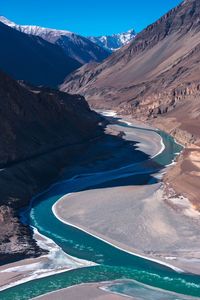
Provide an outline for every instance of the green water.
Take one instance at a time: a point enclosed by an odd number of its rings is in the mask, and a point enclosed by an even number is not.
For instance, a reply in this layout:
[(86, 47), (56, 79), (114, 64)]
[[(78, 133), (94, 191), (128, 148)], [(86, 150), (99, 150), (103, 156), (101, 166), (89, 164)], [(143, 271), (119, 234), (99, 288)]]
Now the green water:
[(177, 293), (187, 294), (189, 295), (198, 296), (199, 294), (200, 283), (194, 283), (191, 276), (191, 281), (182, 279), (177, 276), (176, 278), (159, 276), (158, 274), (135, 270), (130, 268), (119, 267), (111, 266), (106, 266), (103, 265), (99, 266), (80, 269), (51, 276), (29, 282), (10, 289), (1, 293), (1, 299), (12, 300), (24, 300), (33, 298), (42, 294), (81, 283), (96, 282), (119, 279), (133, 279), (140, 282), (145, 283), (152, 286), (161, 287), (167, 290), (176, 290)]
[(52, 214), (52, 205), (62, 196), (69, 193), (98, 187), (113, 186), (123, 181), (123, 184), (153, 184), (158, 181), (152, 175), (172, 162), (175, 156), (181, 149), (180, 145), (176, 144), (171, 137), (164, 133), (160, 132), (165, 145), (165, 150), (151, 161), (145, 166), (144, 162), (140, 164), (130, 164), (125, 167), (110, 171), (98, 172), (77, 177), (59, 182), (50, 189), (34, 199), (33, 205), (28, 217), (28, 222), (39, 230), (39, 232), (55, 241), (66, 253), (75, 257), (98, 263), (98, 266), (85, 268), (59, 274), (22, 284), (4, 291), (0, 295), (0, 299), (29, 299), (45, 293), (80, 283), (107, 281), (117, 279), (133, 279), (151, 286), (160, 288), (182, 294), (194, 296), (200, 296), (200, 276), (196, 276), (191, 274), (178, 273), (167, 267), (162, 265), (130, 254), (120, 250), (80, 230), (62, 223)]

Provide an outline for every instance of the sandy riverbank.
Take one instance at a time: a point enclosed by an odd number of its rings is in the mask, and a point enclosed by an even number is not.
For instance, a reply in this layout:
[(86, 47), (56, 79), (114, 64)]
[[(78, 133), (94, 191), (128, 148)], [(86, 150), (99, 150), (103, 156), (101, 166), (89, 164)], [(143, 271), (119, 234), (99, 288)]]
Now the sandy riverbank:
[[(118, 123), (119, 125), (114, 124), (114, 125), (111, 124), (107, 126), (106, 131), (108, 133), (114, 134), (118, 134), (120, 132), (124, 132), (123, 139), (130, 141), (137, 141), (137, 143), (138, 149), (151, 156), (152, 157), (156, 156), (156, 155), (164, 150), (164, 146), (162, 140), (162, 139), (159, 134), (154, 131), (148, 132), (147, 134), (146, 129), (155, 129), (150, 126), (150, 125), (142, 123), (137, 120), (134, 120), (127, 116), (121, 116), (120, 114), (118, 117), (114, 111), (106, 111), (104, 112), (100, 112), (106, 117), (108, 117), (108, 120), (113, 117), (118, 118)], [(124, 123), (135, 128), (125, 127), (120, 126), (120, 123)]]
[(149, 132), (149, 136), (145, 130), (134, 128), (125, 128), (119, 125), (110, 125), (108, 126), (107, 127), (107, 131), (108, 133), (117, 134), (120, 132), (124, 132), (125, 133), (123, 137), (125, 140), (130, 141), (137, 141), (137, 149), (147, 154), (152, 157), (155, 157), (156, 155), (164, 150), (164, 146), (162, 142), (162, 137), (161, 139), (160, 135), (155, 132)]
[[(36, 300), (56, 300), (54, 299), (63, 300), (92, 300), (121, 300), (130, 299), (130, 297), (128, 297), (120, 295), (115, 294), (102, 289), (101, 288), (104, 284), (100, 284), (96, 283), (97, 284), (90, 284), (80, 285), (64, 289), (35, 298), (33, 299)], [(131, 297), (131, 299), (135, 299), (133, 298)]]

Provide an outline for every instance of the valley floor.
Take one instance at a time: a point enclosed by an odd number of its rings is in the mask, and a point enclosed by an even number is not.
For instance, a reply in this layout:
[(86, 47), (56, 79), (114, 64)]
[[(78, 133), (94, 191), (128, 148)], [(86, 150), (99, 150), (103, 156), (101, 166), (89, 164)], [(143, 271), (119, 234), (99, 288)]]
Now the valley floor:
[[(176, 194), (170, 196), (170, 203), (163, 184), (158, 183), (144, 186), (122, 186), (102, 188), (81, 192), (65, 196), (59, 200), (54, 208), (54, 212), (62, 221), (78, 227), (92, 234), (101, 238), (110, 243), (127, 251), (163, 262), (186, 271), (200, 274), (200, 235), (199, 231), (200, 219), (198, 213), (187, 199), (178, 197)], [(138, 141), (136, 147), (147, 155), (152, 157), (161, 151), (163, 146), (159, 135), (152, 131), (132, 130), (123, 128), (119, 125), (109, 125), (108, 132), (115, 136), (119, 134), (123, 134), (123, 138), (132, 141)], [(1, 285), (5, 287), (5, 285), (15, 283), (33, 275), (37, 276), (33, 264), (42, 263), (40, 262), (46, 258), (31, 259), (0, 267), (0, 278), (4, 278)], [(68, 170), (68, 174), (69, 178), (75, 174), (80, 174), (84, 172), (86, 166), (92, 166), (96, 164), (96, 168), (102, 166), (102, 161), (108, 154), (103, 152), (97, 143), (96, 149), (96, 153), (92, 150), (95, 155), (91, 156), (90, 150), (86, 157), (85, 162)], [(117, 166), (119, 162), (123, 165), (119, 158), (125, 159), (128, 154), (122, 149), (119, 157), (113, 152), (113, 162), (107, 168), (113, 168)], [(72, 267), (69, 263), (69, 267), (64, 269), (59, 266), (56, 267), (52, 265), (51, 272), (61, 272)], [(110, 295), (108, 299), (122, 299), (122, 297), (115, 295)], [(101, 295), (98, 294), (96, 286), (92, 288), (101, 300)], [(25, 273), (21, 271), (24, 265), (28, 266)], [(67, 291), (73, 294), (76, 288)], [(15, 269), (5, 270), (12, 267), (18, 267)], [(81, 266), (76, 262), (75, 268)], [(88, 291), (85, 287), (86, 295), (88, 295)], [(49, 269), (47, 271), (44, 276), (48, 275)], [(184, 207), (180, 206), (183, 202)], [(81, 292), (84, 288), (80, 287)], [(138, 125), (137, 121), (134, 125)]]

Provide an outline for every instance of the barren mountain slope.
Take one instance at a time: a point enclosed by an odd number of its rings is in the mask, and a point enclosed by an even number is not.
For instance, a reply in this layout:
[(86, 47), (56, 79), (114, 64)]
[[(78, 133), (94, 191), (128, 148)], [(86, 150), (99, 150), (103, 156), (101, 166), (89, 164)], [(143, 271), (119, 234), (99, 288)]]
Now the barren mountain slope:
[[(195, 100), (199, 98), (200, 62), (200, 2), (196, 0), (186, 0), (180, 5), (168, 13), (155, 23), (151, 25), (137, 35), (133, 42), (116, 52), (102, 64), (85, 66), (68, 76), (61, 87), (62, 91), (77, 92), (84, 94), (89, 102), (92, 106), (116, 109), (123, 112), (132, 114), (136, 117), (145, 118), (157, 117), (159, 115), (172, 116), (170, 111), (174, 110), (173, 117), (178, 119), (179, 125), (194, 134), (200, 136), (200, 132), (194, 130), (196, 119), (199, 116), (198, 111), (199, 103)], [(187, 125), (184, 117), (180, 118), (180, 112), (184, 113), (186, 106), (182, 110), (183, 103), (190, 101), (188, 114)], [(189, 118), (191, 123), (188, 128)], [(176, 114), (176, 110), (180, 111)]]
[(17, 80), (25, 80), (36, 85), (56, 86), (61, 83), (68, 74), (82, 65), (79, 62), (66, 55), (62, 49), (58, 46), (48, 42), (37, 36), (32, 36), (18, 31), (0, 22), (0, 39), (1, 43), (0, 52), (0, 69), (2, 70)]
[(76, 71), (68, 77), (61, 87), (62, 90), (83, 93), (91, 106), (113, 109), (125, 114), (130, 114), (134, 117), (151, 122), (156, 126), (172, 134), (179, 141), (187, 146), (175, 166), (166, 174), (165, 179), (170, 197), (172, 188), (176, 194), (184, 196), (190, 200), (195, 208), (200, 211), (199, 191), (200, 181), (200, 130), (199, 126), (200, 122), (200, 0), (186, 0), (156, 22), (137, 35), (133, 42), (116, 52), (102, 64), (96, 65), (89, 65)]
[(0, 22), (1, 22), (21, 32), (31, 35), (40, 37), (45, 40), (62, 48), (66, 55), (71, 58), (77, 61), (82, 65), (89, 62), (93, 61), (97, 61), (99, 62), (106, 58), (110, 55), (110, 51), (107, 50), (103, 47), (98, 45), (87, 38), (84, 37), (69, 31), (46, 28), (38, 26), (26, 25), (18, 25), (4, 17), (0, 15)]
[(1, 143), (5, 146), (0, 149), (0, 163), (1, 165), (28, 158), (34, 155), (42, 153), (47, 150), (50, 150), (63, 145), (76, 143), (88, 137), (90, 133), (88, 131), (91, 125), (97, 123), (98, 117), (90, 111), (87, 103), (82, 96), (76, 95), (71, 95), (54, 90), (46, 89), (39, 89), (34, 92), (19, 84), (0, 72), (0, 100), (1, 104), (0, 119)]

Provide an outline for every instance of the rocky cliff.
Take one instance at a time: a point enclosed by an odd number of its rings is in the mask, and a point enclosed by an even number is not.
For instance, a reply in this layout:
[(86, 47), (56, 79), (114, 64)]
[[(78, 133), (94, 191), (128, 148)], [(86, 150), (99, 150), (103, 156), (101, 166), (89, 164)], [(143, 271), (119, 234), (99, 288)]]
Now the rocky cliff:
[(72, 162), (88, 144), (90, 140), (98, 136), (102, 135), (102, 128), (98, 125), (101, 119), (96, 113), (91, 111), (87, 103), (83, 97), (78, 95), (70, 95), (56, 90), (33, 88), (27, 86), (23, 83), (19, 83), (13, 80), (5, 74), (0, 73), (0, 130), (1, 134), (0, 143), (0, 163), (1, 167), (0, 174), (0, 187), (1, 191), (0, 206), (0, 263), (5, 263), (13, 259), (19, 259), (23, 257), (33, 256), (41, 254), (41, 251), (32, 239), (30, 230), (19, 222), (19, 210), (29, 204), (32, 196), (47, 186), (60, 174), (61, 170)]

